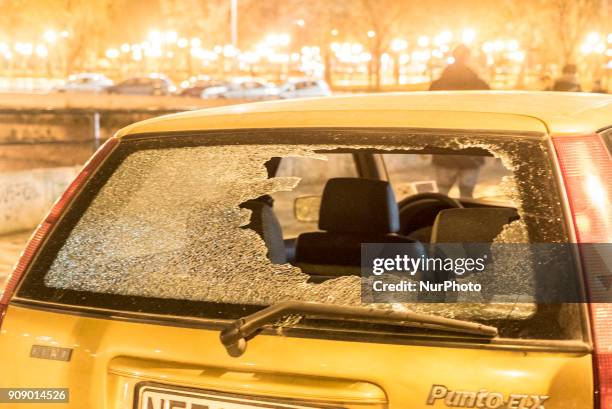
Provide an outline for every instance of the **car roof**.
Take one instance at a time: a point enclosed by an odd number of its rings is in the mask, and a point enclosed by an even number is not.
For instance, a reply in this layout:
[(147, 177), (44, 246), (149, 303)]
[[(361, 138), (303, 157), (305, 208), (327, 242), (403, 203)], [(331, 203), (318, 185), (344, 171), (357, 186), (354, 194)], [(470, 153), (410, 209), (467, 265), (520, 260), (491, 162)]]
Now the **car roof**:
[(286, 82), (289, 83), (308, 82), (318, 82), (322, 81), (322, 80), (314, 78), (304, 77), (291, 77), (293, 78), (289, 78)]
[(118, 137), (130, 134), (169, 133), (221, 129), (327, 127), (343, 128), (348, 127), (400, 127), (553, 133), (558, 134), (578, 134), (591, 133), (612, 125), (612, 96), (600, 94), (551, 92), (507, 91), (438, 91), (430, 92), (386, 93), (264, 102), (226, 106), (174, 114), (150, 119), (133, 124), (117, 132)]

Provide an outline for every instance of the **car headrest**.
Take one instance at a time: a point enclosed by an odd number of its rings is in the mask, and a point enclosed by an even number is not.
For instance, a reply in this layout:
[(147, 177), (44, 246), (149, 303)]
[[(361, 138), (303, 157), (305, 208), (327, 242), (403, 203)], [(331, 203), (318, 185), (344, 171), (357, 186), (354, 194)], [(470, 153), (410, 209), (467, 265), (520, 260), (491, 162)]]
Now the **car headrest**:
[(431, 243), (452, 243), (469, 242), (473, 243), (484, 242), (491, 242), (502, 230), (504, 225), (519, 219), (516, 209), (510, 208), (458, 208), (454, 209), (446, 209), (439, 212), (436, 218), (432, 230)]
[(321, 203), (319, 218), (319, 228), (329, 232), (375, 234), (387, 234), (399, 231), (399, 211), (391, 185), (385, 181), (371, 179), (353, 178), (331, 178), (326, 184)]

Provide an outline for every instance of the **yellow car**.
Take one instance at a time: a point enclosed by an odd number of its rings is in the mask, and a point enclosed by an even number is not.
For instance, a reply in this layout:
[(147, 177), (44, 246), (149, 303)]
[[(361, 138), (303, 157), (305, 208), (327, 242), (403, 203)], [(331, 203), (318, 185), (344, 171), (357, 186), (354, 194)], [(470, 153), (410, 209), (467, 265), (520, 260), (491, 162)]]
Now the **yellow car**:
[[(514, 92), (438, 92), (339, 97), (294, 101), (275, 101), (183, 113), (147, 120), (121, 130), (98, 150), (33, 234), (0, 299), (0, 408), (201, 409), (297, 408), (380, 408), (403, 409), (459, 407), (486, 408), (612, 408), (612, 306), (605, 297), (611, 286), (609, 247), (612, 240), (612, 98), (603, 95)], [(477, 302), (458, 291), (442, 291), (436, 300), (370, 299), (361, 257), (373, 248), (367, 243), (423, 249), (438, 243), (575, 245), (561, 262), (580, 272), (564, 278), (586, 298), (541, 301), (526, 283), (533, 277), (520, 275), (521, 256), (496, 260), (499, 278), (516, 292), (495, 295)], [(552, 293), (558, 271), (545, 271), (549, 284)], [(587, 245), (601, 245), (595, 258)]]

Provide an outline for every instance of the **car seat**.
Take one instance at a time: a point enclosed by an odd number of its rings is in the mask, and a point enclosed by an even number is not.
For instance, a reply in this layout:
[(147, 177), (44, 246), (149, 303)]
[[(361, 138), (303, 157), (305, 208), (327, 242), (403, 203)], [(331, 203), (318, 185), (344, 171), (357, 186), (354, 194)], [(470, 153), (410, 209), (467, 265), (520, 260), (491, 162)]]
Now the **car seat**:
[(462, 208), (446, 209), (439, 212), (434, 222), (431, 238), (431, 243), (485, 243), (492, 242), (496, 236), (500, 234), (504, 226), (512, 221), (520, 219), (515, 208), (485, 208), (481, 207), (479, 208)]
[(361, 255), (361, 243), (417, 243), (412, 239), (396, 234), (400, 228), (398, 208), (392, 188), (388, 182), (380, 180), (356, 178), (332, 178), (326, 183), (321, 202), (318, 227), (322, 231), (302, 233), (297, 237), (295, 256), (295, 264), (311, 275), (329, 276), (360, 275)]

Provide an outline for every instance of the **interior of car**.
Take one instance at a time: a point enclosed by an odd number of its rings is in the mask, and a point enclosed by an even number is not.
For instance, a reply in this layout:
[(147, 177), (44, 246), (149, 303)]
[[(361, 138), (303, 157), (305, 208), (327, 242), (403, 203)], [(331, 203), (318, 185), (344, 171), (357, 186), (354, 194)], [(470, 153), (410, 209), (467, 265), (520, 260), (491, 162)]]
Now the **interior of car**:
[(343, 275), (360, 275), (361, 243), (473, 243), (492, 242), (507, 224), (520, 218), (515, 207), (505, 196), (501, 188), (503, 178), (511, 174), (499, 161), (484, 151), (478, 152), (487, 161), (480, 167), (473, 197), (461, 197), (457, 189), (444, 193), (437, 188), (434, 155), (366, 152), (325, 152), (326, 161), (301, 158), (274, 158), (266, 163), (269, 177), (296, 176), (301, 178), (299, 185), (291, 192), (280, 192), (245, 202), (242, 207), (251, 210), (251, 223), (244, 227), (252, 229), (262, 237), (268, 249), (268, 258), (274, 263), (291, 263), (310, 275), (313, 282), (320, 282)]

